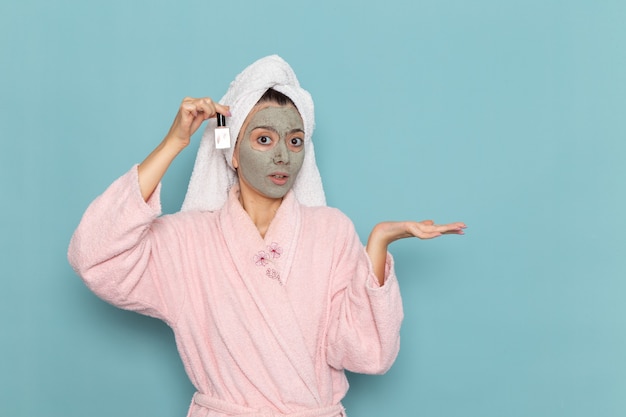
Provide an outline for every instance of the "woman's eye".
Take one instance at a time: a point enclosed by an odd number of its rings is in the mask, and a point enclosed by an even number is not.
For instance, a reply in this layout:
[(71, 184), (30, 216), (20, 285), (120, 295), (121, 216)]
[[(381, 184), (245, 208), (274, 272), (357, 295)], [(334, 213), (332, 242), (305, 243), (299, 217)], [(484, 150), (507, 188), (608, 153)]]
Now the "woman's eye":
[(270, 137), (266, 136), (260, 136), (257, 140), (258, 143), (263, 145), (267, 145), (271, 144), (272, 140)]
[(303, 142), (304, 141), (300, 138), (299, 138), (295, 137), (297, 138), (292, 138), (290, 141), (292, 146), (298, 147), (302, 146)]

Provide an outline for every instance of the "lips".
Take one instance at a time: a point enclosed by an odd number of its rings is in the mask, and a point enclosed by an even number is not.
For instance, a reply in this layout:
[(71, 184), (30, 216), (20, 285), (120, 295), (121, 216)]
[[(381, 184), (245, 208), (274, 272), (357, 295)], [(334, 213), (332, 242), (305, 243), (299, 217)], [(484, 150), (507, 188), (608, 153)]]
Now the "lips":
[(280, 172), (278, 173), (273, 173), (268, 176), (270, 180), (271, 181), (275, 184), (280, 186), (285, 185), (288, 181), (290, 176), (286, 173)]

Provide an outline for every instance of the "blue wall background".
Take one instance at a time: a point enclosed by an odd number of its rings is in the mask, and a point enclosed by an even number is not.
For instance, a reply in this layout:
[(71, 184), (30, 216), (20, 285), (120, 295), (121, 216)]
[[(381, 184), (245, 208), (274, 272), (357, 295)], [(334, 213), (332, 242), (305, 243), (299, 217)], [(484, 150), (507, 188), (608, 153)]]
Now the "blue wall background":
[[(317, 102), (316, 148), (329, 202), (350, 215), (364, 241), (375, 222), (386, 219), (464, 220), (469, 226), (467, 236), (425, 241), (402, 241), (393, 245), (406, 309), (402, 350), (394, 368), (384, 376), (350, 375), (352, 388), (345, 402), (350, 416), (535, 417), (626, 416), (626, 162), (626, 3), (620, 0), (436, 1), (404, 0), (364, 3), (360, 1), (134, 1), (22, 0), (0, 4), (1, 273), (0, 416), (184, 416), (193, 390), (183, 371), (170, 330), (161, 322), (115, 309), (90, 294), (65, 261), (68, 241), (85, 208), (109, 183), (147, 155), (164, 136), (184, 95), (221, 97), (234, 75), (261, 56), (277, 52), (290, 62)], [(164, 212), (176, 212), (182, 201), (198, 141), (176, 160), (164, 181)]]

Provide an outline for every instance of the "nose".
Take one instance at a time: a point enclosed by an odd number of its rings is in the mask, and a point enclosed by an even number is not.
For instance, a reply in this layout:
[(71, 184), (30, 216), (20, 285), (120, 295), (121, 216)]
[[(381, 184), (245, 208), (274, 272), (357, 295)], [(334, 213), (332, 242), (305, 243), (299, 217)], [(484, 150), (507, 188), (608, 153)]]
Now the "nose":
[(289, 164), (289, 152), (286, 144), (284, 140), (280, 140), (274, 149), (274, 153), (273, 160), (275, 164)]

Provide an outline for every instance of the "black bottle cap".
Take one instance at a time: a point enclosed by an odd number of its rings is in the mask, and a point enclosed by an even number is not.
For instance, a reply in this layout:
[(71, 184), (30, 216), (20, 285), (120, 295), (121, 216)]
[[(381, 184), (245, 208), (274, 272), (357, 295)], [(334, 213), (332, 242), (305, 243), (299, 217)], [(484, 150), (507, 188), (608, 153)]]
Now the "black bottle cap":
[(216, 114), (217, 120), (217, 125), (218, 127), (222, 127), (226, 125), (225, 120), (225, 116), (219, 113)]

